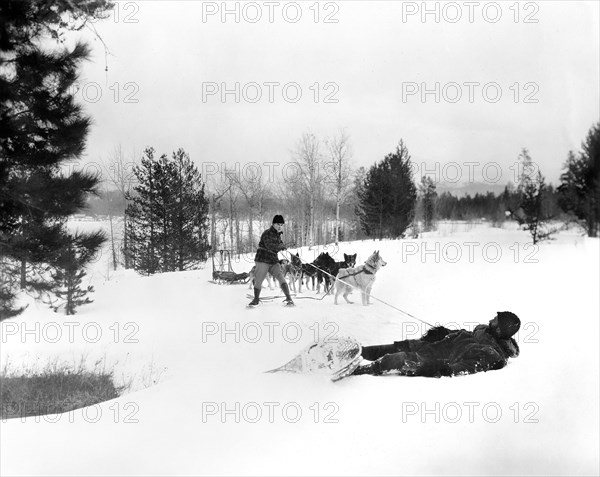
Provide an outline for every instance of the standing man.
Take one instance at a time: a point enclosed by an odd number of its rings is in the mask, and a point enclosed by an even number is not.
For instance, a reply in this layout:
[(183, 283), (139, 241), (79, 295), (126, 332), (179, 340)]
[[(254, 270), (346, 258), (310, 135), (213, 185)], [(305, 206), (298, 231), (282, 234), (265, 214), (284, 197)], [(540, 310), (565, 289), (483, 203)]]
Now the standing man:
[(258, 249), (255, 258), (254, 298), (247, 306), (254, 307), (260, 304), (260, 295), (262, 284), (268, 272), (280, 283), (280, 285), (286, 297), (284, 303), (288, 306), (295, 305), (291, 298), (288, 285), (282, 273), (277, 254), (286, 249), (281, 237), (283, 233), (284, 220), (281, 215), (275, 215), (272, 222), (272, 226), (262, 234), (258, 245)]

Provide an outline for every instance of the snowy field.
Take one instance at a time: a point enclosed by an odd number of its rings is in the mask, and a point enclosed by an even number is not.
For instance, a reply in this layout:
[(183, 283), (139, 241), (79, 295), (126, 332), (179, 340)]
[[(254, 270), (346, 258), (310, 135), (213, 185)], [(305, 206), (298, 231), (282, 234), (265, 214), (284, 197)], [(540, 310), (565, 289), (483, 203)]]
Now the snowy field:
[[(88, 277), (95, 287), (94, 302), (69, 318), (33, 301), (22, 316), (2, 323), (1, 364), (15, 368), (37, 366), (50, 361), (99, 363), (114, 371), (118, 383), (131, 382), (133, 390), (117, 399), (67, 414), (8, 420), (0, 424), (1, 475), (487, 475), (599, 475), (599, 241), (568, 230), (536, 248), (528, 246), (528, 234), (507, 226), (445, 224), (418, 240), (352, 242), (325, 249), (341, 261), (343, 252), (358, 253), (358, 265), (377, 249), (388, 263), (378, 274), (373, 296), (428, 322), (470, 329), (493, 318), (497, 311), (513, 311), (523, 320), (518, 339), (522, 354), (502, 370), (454, 378), (350, 377), (334, 383), (321, 376), (262, 373), (286, 362), (315, 338), (330, 334), (353, 335), (365, 346), (418, 337), (427, 327), (379, 301), (364, 308), (356, 291), (351, 297), (356, 303), (335, 305), (331, 296), (321, 301), (297, 298), (295, 308), (283, 308), (277, 301), (246, 310), (248, 285), (212, 285), (210, 260), (203, 270), (143, 277), (129, 271), (109, 272), (106, 253), (96, 262)], [(252, 265), (250, 256), (233, 263), (236, 272), (248, 271)], [(301, 249), (302, 258), (311, 262), (319, 251)], [(301, 296), (321, 298), (311, 290)]]

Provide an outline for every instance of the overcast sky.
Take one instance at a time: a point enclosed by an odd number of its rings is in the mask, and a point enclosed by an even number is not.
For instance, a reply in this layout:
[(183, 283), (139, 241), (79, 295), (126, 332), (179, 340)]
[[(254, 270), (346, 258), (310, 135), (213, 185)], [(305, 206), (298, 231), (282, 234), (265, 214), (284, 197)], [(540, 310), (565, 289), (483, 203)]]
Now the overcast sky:
[[(422, 3), (393, 1), (291, 2), (227, 2), (230, 13), (223, 18), (223, 2), (177, 1), (120, 2), (110, 18), (96, 24), (96, 29), (112, 53), (106, 60), (100, 40), (93, 41), (94, 57), (82, 70), (82, 89), (78, 94), (95, 120), (84, 161), (92, 161), (107, 157), (119, 143), (126, 151), (141, 151), (147, 144), (166, 154), (182, 146), (197, 163), (288, 163), (301, 133), (311, 132), (323, 139), (344, 128), (351, 139), (354, 166), (370, 166), (393, 150), (402, 138), (419, 168), (424, 162), (431, 171), (440, 163), (438, 180), (460, 181), (481, 180), (484, 170), (489, 181), (503, 184), (514, 177), (514, 164), (522, 147), (527, 147), (549, 181), (556, 182), (569, 149), (578, 149), (589, 127), (600, 118), (599, 75), (599, 2), (551, 1), (529, 2), (426, 2), (429, 12), (423, 17)], [(221, 97), (223, 86), (233, 91), (239, 82), (239, 103), (234, 92)], [(432, 91), (423, 97), (423, 88)]]

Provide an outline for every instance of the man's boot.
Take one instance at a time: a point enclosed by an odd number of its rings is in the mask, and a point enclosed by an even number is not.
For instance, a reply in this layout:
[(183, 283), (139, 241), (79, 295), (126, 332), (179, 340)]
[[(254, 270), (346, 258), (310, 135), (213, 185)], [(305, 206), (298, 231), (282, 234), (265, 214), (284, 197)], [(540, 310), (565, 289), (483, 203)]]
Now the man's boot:
[(285, 282), (281, 284), (281, 288), (284, 293), (286, 297), (285, 301), (284, 299), (284, 304), (288, 306), (294, 306), (294, 303), (290, 295), (289, 288), (287, 282)]
[(261, 291), (262, 290), (258, 288), (254, 288), (254, 299), (250, 302), (248, 306), (251, 307), (255, 307), (259, 305), (260, 303), (260, 299), (259, 299)]

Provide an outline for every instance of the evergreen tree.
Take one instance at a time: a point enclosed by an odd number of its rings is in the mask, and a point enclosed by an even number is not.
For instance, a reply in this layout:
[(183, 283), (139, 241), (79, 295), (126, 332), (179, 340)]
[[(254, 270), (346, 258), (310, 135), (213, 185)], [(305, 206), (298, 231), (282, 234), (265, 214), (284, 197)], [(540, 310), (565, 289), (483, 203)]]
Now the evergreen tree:
[(592, 126), (585, 140), (582, 144), (582, 150), (578, 155), (570, 151), (561, 176), (561, 184), (558, 188), (559, 196), (559, 204), (563, 210), (575, 216), (590, 237), (598, 237), (600, 222), (600, 122)]
[(63, 42), (66, 31), (82, 29), (88, 19), (100, 19), (113, 5), (104, 0), (60, 0), (53, 2), (30, 2), (15, 0), (3, 0), (0, 4), (0, 259), (7, 268), (0, 278), (9, 276), (0, 285), (5, 300), (0, 305), (0, 319), (14, 314), (15, 274), (22, 289), (48, 290), (51, 286), (43, 272), (38, 280), (31, 280), (29, 272), (32, 266), (44, 267), (55, 262), (70, 241), (64, 225), (66, 218), (85, 205), (86, 194), (96, 191), (98, 179), (94, 174), (75, 172), (68, 175), (61, 174), (61, 163), (78, 158), (82, 154), (91, 121), (75, 101), (71, 87), (76, 80), (78, 67), (89, 55), (89, 47), (78, 42), (72, 50), (62, 48), (50, 49), (48, 39)]
[(437, 197), (436, 186), (433, 180), (429, 177), (423, 176), (419, 188), (422, 209), (423, 223), (424, 231), (430, 231), (433, 227), (435, 218), (436, 202)]
[(549, 239), (552, 234), (557, 231), (548, 227), (548, 223), (553, 217), (548, 208), (549, 191), (544, 178), (540, 171), (533, 173), (535, 167), (527, 149), (524, 149), (519, 157), (521, 162), (522, 170), (517, 190), (520, 198), (518, 210), (513, 212), (513, 216), (522, 228), (530, 233), (534, 244), (540, 241)]
[(377, 236), (380, 240), (385, 237), (397, 238), (402, 237), (414, 217), (414, 211), (416, 199), (416, 188), (412, 178), (410, 163), (410, 156), (405, 144), (401, 140), (394, 153), (390, 153), (380, 162), (370, 168), (358, 192), (359, 203), (356, 209), (362, 228), (368, 236)]
[(456, 220), (460, 217), (459, 216), (457, 210), (459, 199), (455, 196), (448, 192), (444, 192), (438, 197), (437, 204), (437, 208), (438, 216), (443, 219)]
[(360, 202), (359, 195), (365, 181), (367, 171), (362, 166), (355, 170), (352, 180), (352, 187), (349, 196), (348, 203), (350, 227), (352, 236), (358, 239), (364, 239), (366, 236), (361, 224), (360, 216), (358, 214)]
[(0, 321), (19, 315), (25, 308), (16, 306), (16, 290), (18, 290), (18, 273), (15, 273), (15, 264), (4, 255), (4, 257), (0, 252)]
[(511, 211), (518, 209), (520, 198), (515, 186), (511, 181), (505, 187), (503, 192), (500, 197), (500, 208), (507, 217), (511, 216)]
[(103, 232), (97, 232), (92, 234), (84, 234), (78, 233), (68, 236), (70, 241), (67, 246), (62, 248), (54, 264), (52, 276), (54, 282), (53, 293), (57, 298), (51, 305), (56, 312), (63, 307), (66, 315), (72, 315), (76, 313), (76, 307), (93, 302), (87, 295), (93, 291), (93, 286), (81, 287), (83, 279), (86, 275), (85, 267), (99, 250), (105, 239)]
[(195, 267), (198, 263), (207, 259), (209, 247), (208, 242), (208, 211), (209, 201), (205, 194), (204, 184), (200, 173), (183, 149), (173, 153), (174, 178), (174, 187), (172, 191), (176, 192), (174, 210), (173, 242), (175, 254), (173, 260), (177, 270), (186, 270)]
[(147, 148), (140, 165), (133, 168), (138, 182), (125, 213), (129, 224), (127, 232), (129, 258), (135, 270), (149, 275), (160, 272), (181, 271), (193, 268), (206, 259), (209, 248), (208, 241), (208, 200), (205, 195), (200, 173), (187, 154), (181, 149), (174, 153), (171, 160), (165, 154), (155, 161), (153, 148)]
[(133, 172), (136, 178), (137, 185), (133, 187), (134, 193), (128, 196), (129, 203), (125, 212), (129, 226), (127, 230), (127, 237), (128, 247), (126, 252), (129, 258), (130, 263), (135, 270), (144, 272), (150, 275), (158, 272), (157, 235), (156, 230), (158, 217), (155, 204), (157, 200), (156, 194), (155, 179), (155, 173), (154, 148), (146, 148), (140, 165), (134, 167)]

